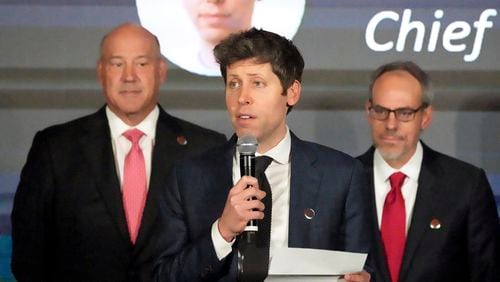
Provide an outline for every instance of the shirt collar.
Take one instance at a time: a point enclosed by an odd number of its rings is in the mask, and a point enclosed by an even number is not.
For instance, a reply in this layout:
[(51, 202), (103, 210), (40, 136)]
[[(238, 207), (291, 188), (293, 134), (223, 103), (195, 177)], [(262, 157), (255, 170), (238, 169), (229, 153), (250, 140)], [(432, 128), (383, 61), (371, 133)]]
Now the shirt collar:
[[(291, 140), (291, 135), (289, 130), (287, 126), (286, 134), (284, 138), (274, 147), (269, 150), (263, 154), (256, 152), (256, 157), (265, 155), (273, 158), (273, 162), (276, 162), (280, 164), (286, 164), (290, 162)], [(236, 163), (237, 167), (239, 167), (239, 154), (238, 150), (235, 150), (234, 159)]]
[(263, 154), (256, 153), (256, 156), (260, 156), (263, 155), (271, 157), (276, 162), (281, 164), (285, 164), (289, 163), (290, 159), (291, 143), (291, 137), (290, 132), (288, 126), (286, 132), (286, 133), (284, 138), (274, 147), (269, 150)]
[(423, 150), (422, 146), (419, 141), (417, 144), (416, 150), (414, 154), (407, 163), (402, 166), (399, 170), (392, 168), (383, 158), (380, 153), (378, 149), (375, 150), (374, 157), (374, 173), (383, 177), (382, 179), (387, 180), (393, 173), (398, 171), (402, 172), (410, 179), (417, 180), (420, 172), (420, 169), (423, 157)]
[(147, 137), (154, 139), (156, 131), (156, 125), (159, 115), (159, 109), (157, 105), (146, 117), (146, 118), (137, 125), (132, 127), (123, 122), (115, 113), (110, 110), (108, 106), (106, 106), (106, 114), (111, 133), (112, 140), (121, 136), (126, 131), (132, 128), (136, 128), (142, 131)]

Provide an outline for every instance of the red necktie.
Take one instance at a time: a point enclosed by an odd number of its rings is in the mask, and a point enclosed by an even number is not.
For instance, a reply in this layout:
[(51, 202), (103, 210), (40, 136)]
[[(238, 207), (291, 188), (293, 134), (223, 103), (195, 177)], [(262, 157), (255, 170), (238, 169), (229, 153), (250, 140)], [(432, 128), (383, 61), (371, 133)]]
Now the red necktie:
[(146, 174), (144, 157), (141, 149), (139, 145), (139, 140), (145, 134), (137, 129), (131, 129), (122, 134), (132, 142), (132, 146), (125, 159), (123, 183), (123, 201), (130, 237), (132, 243), (135, 243), (140, 225), (146, 198), (147, 191), (146, 186)]
[(406, 224), (405, 203), (401, 191), (401, 187), (405, 179), (406, 175), (400, 172), (396, 172), (390, 176), (391, 189), (386, 197), (382, 216), (381, 229), (381, 233), (387, 261), (392, 282), (397, 282), (399, 275), (401, 265), (404, 251), (406, 236)]

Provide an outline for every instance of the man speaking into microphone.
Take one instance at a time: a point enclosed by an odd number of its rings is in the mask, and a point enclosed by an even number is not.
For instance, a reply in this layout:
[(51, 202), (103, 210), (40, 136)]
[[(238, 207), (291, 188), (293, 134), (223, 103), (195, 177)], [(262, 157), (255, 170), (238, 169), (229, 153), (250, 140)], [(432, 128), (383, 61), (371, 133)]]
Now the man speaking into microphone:
[[(292, 42), (276, 34), (255, 28), (230, 36), (215, 47), (214, 54), (219, 64), (225, 85), (225, 99), (228, 112), (235, 134), (224, 146), (213, 149), (196, 157), (179, 162), (174, 168), (160, 208), (167, 225), (167, 232), (163, 235), (170, 243), (157, 264), (156, 275), (158, 281), (263, 281), (267, 276), (270, 258), (277, 249), (287, 247), (313, 248), (368, 253), (370, 246), (367, 222), (366, 186), (362, 165), (356, 160), (336, 150), (300, 139), (291, 132), (287, 125), (287, 115), (298, 102), (301, 95), (301, 79), (304, 66), (303, 58)], [(245, 136), (254, 136), (257, 142), (255, 156), (255, 176), (241, 176), (240, 165), (240, 151), (236, 149), (237, 141)], [(252, 256), (239, 260), (238, 255), (242, 250), (243, 234), (249, 222), (257, 220), (256, 249)], [(365, 271), (344, 276), (347, 281), (369, 281), (370, 275)], [(248, 261), (250, 257), (261, 258), (258, 262)]]

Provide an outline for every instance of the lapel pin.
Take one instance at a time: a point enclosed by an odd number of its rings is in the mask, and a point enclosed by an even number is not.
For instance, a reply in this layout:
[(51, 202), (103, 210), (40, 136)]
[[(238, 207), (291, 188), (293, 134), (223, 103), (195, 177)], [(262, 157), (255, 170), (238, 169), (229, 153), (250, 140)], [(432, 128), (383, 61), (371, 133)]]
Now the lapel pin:
[(433, 218), (430, 223), (430, 228), (436, 230), (441, 228), (441, 224), (439, 220), (435, 218)]
[(304, 210), (304, 215), (306, 219), (310, 220), (315, 216), (315, 212), (314, 209), (310, 208)]
[(184, 145), (188, 145), (186, 144), (188, 143), (186, 138), (184, 137), (186, 136), (180, 135), (178, 137), (177, 135), (176, 141), (177, 139), (177, 143), (184, 146)]

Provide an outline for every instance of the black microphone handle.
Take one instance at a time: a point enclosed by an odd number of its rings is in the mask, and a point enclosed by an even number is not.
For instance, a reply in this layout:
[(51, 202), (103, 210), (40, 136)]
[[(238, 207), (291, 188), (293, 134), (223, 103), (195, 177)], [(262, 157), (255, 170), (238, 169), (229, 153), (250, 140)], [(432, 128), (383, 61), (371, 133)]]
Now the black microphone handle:
[[(240, 172), (241, 176), (251, 176), (255, 177), (255, 154), (240, 154)], [(245, 231), (258, 231), (258, 227), (257, 222), (254, 218), (247, 223), (247, 228), (246, 226)]]

